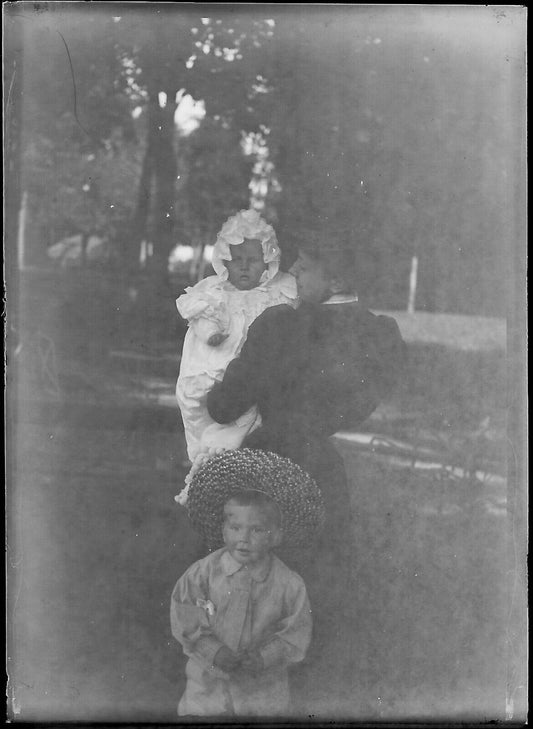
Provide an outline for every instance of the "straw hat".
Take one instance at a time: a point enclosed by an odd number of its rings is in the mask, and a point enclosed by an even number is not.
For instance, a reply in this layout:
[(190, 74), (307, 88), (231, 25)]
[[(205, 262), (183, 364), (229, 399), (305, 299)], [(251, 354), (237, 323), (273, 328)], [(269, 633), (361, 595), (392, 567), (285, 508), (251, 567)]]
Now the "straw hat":
[(270, 496), (280, 509), (282, 520), (283, 544), (294, 546), (310, 542), (322, 528), (325, 520), (325, 509), (322, 494), (315, 481), (301, 468), (291, 460), (270, 452), (246, 448), (237, 450), (226, 451), (208, 460), (194, 475), (190, 484), (186, 506), (192, 525), (206, 540), (211, 550), (222, 546), (223, 507), (233, 494), (246, 490), (256, 490)]

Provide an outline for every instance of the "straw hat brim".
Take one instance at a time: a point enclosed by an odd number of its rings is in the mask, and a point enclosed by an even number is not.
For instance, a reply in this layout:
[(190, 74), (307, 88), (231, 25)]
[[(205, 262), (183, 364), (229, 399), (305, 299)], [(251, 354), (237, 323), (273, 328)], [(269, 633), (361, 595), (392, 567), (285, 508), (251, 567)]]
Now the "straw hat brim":
[(318, 535), (324, 524), (325, 510), (322, 493), (313, 478), (293, 461), (270, 452), (247, 448), (238, 450), (227, 451), (210, 459), (197, 471), (191, 482), (186, 506), (192, 525), (206, 540), (211, 550), (222, 546), (223, 507), (231, 496), (240, 491), (255, 490), (267, 494), (277, 505), (280, 510), (282, 519), (283, 545), (300, 546), (309, 543)]

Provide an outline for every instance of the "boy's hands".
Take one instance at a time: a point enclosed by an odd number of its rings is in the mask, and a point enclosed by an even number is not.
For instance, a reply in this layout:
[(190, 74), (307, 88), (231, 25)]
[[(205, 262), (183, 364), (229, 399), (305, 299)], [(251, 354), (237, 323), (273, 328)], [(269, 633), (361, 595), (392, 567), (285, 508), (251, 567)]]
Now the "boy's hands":
[(221, 646), (215, 655), (213, 661), (213, 665), (226, 673), (230, 673), (238, 669), (241, 665), (241, 658), (226, 646)]
[(255, 650), (248, 651), (238, 654), (235, 653), (226, 646), (222, 646), (216, 653), (212, 664), (219, 669), (227, 673), (251, 674), (252, 676), (256, 676), (264, 670), (264, 661), (259, 651)]
[(208, 338), (207, 343), (209, 346), (216, 347), (220, 345), (224, 340), (228, 338), (229, 334), (225, 334), (218, 332), (213, 334)]

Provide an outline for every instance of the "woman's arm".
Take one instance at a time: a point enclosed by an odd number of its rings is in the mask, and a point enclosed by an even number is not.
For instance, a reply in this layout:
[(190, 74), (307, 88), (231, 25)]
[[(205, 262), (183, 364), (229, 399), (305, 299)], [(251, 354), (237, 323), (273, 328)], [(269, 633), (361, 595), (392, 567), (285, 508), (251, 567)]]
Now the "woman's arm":
[(302, 383), (302, 396), (298, 411), (304, 422), (317, 423), (324, 432), (330, 435), (340, 430), (356, 427), (367, 419), (381, 402), (390, 396), (405, 367), (406, 349), (395, 320), (386, 316), (379, 316), (363, 311), (353, 330), (346, 332), (344, 337), (333, 346), (327, 360), (322, 360), (320, 369), (315, 368), (314, 375)]
[(207, 406), (209, 414), (218, 423), (228, 423), (234, 421), (259, 401), (261, 394), (271, 384), (269, 362), (280, 356), (283, 348), (285, 325), (288, 316), (292, 316), (293, 310), (284, 304), (266, 310), (251, 324), (246, 340), (238, 357), (229, 363), (222, 381), (215, 383), (207, 398)]

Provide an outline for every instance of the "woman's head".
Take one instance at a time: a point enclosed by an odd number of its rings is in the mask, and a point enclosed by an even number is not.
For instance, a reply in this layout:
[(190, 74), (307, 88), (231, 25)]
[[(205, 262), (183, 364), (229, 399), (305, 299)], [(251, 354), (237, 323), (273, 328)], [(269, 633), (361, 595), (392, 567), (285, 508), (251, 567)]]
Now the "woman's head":
[(224, 224), (218, 234), (213, 253), (212, 265), (217, 275), (223, 280), (228, 280), (237, 288), (243, 290), (251, 289), (275, 276), (279, 269), (280, 251), (274, 229), (262, 219), (258, 212), (253, 210), (243, 210), (228, 219)]
[(353, 293), (353, 278), (354, 274), (353, 251), (348, 248), (333, 248), (326, 246), (309, 245), (300, 247), (297, 259), (289, 271), (297, 278), (298, 295), (301, 301), (311, 303), (319, 303), (325, 301), (333, 295), (342, 293), (349, 294)]
[(312, 302), (319, 303), (326, 300), (335, 294), (353, 294), (357, 275), (355, 260), (356, 243), (353, 229), (344, 225), (338, 217), (331, 218), (326, 215), (309, 215), (304, 219), (289, 221), (283, 233), (288, 245), (288, 250), (297, 251), (297, 257), (290, 270), (297, 280), (299, 299), (304, 302)]

